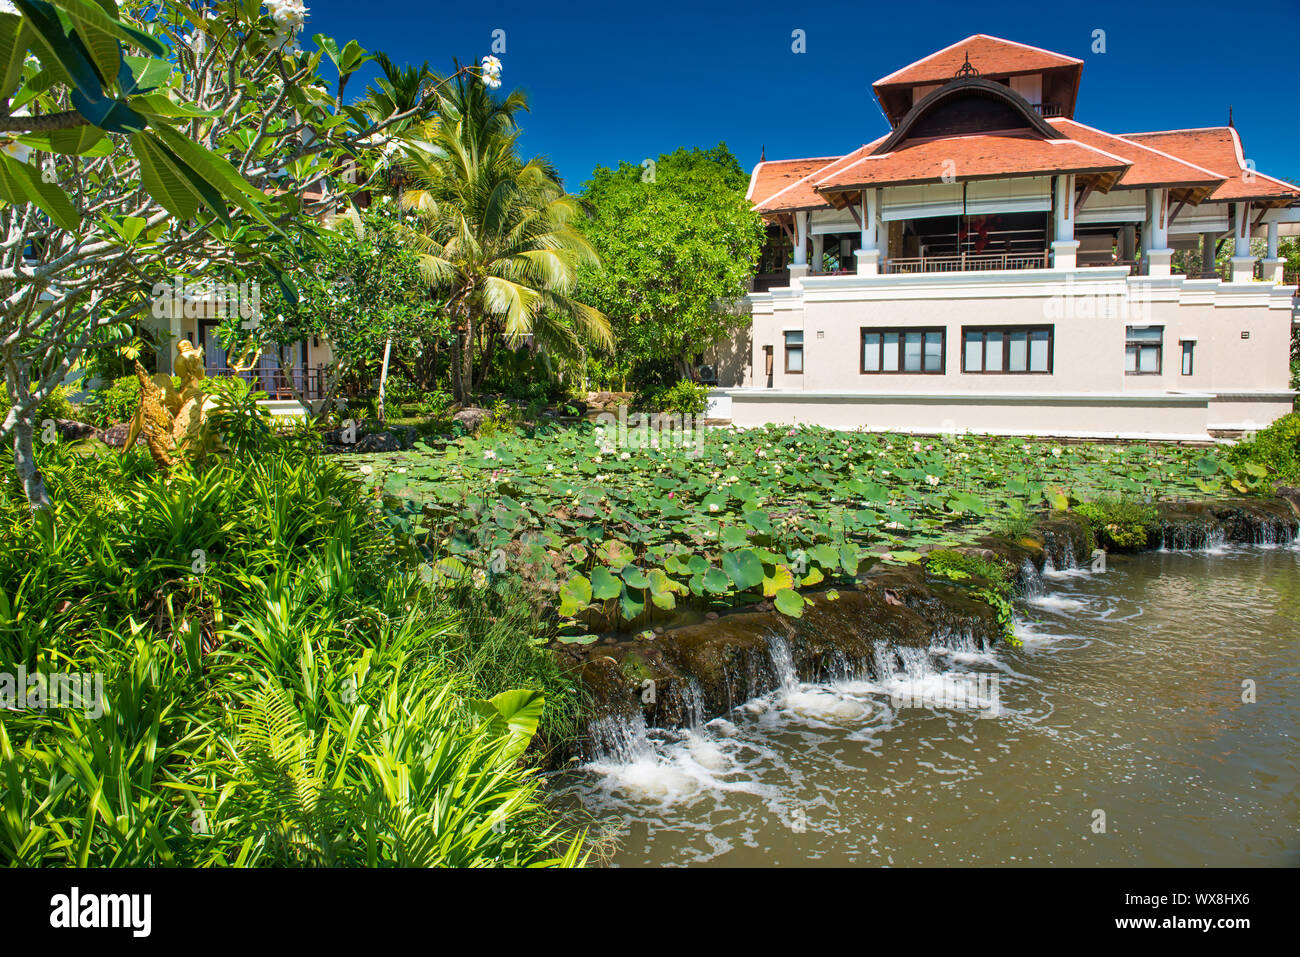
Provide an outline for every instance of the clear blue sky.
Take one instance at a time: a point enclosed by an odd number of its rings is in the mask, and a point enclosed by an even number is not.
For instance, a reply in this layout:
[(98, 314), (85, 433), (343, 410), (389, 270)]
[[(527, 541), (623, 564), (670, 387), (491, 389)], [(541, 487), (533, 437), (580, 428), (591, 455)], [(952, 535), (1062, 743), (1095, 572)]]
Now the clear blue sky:
[[(988, 4), (926, 0), (899, 3), (683, 2), (676, 0), (608, 0), (602, 3), (550, 2), (432, 3), (413, 0), (310, 0), (306, 36), (319, 32), (387, 52), (394, 60), (448, 71), (454, 56), (467, 63), (489, 52), (493, 30), (505, 30), (503, 84), (528, 92), (532, 114), (524, 118), (526, 153), (550, 156), (575, 191), (595, 166), (642, 160), (682, 146), (709, 146), (724, 140), (748, 170), (765, 144), (768, 159), (843, 154), (888, 130), (870, 87), (874, 80), (966, 36), (984, 32), (1084, 59), (1077, 120), (1116, 133), (1226, 124), (1229, 104), (1248, 156), (1260, 171), (1295, 180), (1300, 177), (1300, 59), (1295, 52), (1300, 0), (1245, 4), (1195, 0), (1166, 4), (1135, 0), (1064, 5), (1040, 2)], [(806, 30), (807, 53), (791, 52), (793, 30)], [(1093, 30), (1106, 31), (1106, 54), (1091, 53)]]

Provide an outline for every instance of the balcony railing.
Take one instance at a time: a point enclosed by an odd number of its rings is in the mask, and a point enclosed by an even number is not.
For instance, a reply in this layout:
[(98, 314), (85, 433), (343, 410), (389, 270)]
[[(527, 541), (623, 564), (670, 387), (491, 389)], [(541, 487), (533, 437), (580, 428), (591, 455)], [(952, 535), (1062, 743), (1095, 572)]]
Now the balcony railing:
[(209, 377), (238, 377), (249, 383), (253, 390), (263, 392), (271, 399), (294, 399), (294, 385), (304, 399), (324, 399), (327, 380), (324, 367), (300, 369), (264, 369), (238, 370), (225, 367), (216, 367), (205, 370)]
[(928, 256), (909, 258), (896, 258), (888, 260), (887, 271), (893, 274), (950, 272), (1042, 269), (1049, 266), (1049, 254), (1045, 252), (1032, 253), (965, 254), (942, 256)]

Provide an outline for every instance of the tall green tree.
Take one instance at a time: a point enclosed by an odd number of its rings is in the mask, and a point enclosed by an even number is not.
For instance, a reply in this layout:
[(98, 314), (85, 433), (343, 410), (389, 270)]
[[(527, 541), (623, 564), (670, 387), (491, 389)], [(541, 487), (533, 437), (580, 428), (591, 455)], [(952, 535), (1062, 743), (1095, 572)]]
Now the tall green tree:
[(610, 327), (601, 313), (573, 296), (579, 267), (599, 263), (594, 249), (574, 225), (581, 212), (576, 198), (566, 194), (552, 165), (542, 158), (520, 159), (515, 115), (527, 106), (518, 90), (499, 100), (480, 82), (462, 77), (441, 89), (437, 122), (426, 147), (408, 161), (411, 183), (402, 202), (418, 216), (410, 237), (430, 286), (446, 296), (453, 327), (453, 393), (458, 402), (470, 402), (490, 365), (496, 348), (529, 336), (562, 354), (579, 350), (582, 339), (608, 344)]
[(680, 378), (695, 378), (695, 356), (736, 333), (749, 319), (734, 308), (746, 294), (757, 263), (764, 234), (762, 222), (745, 197), (748, 177), (724, 143), (710, 149), (680, 149), (638, 166), (623, 161), (617, 169), (598, 167), (584, 187), (583, 199), (588, 215), (581, 227), (598, 252), (603, 267), (581, 269), (579, 295), (609, 316), (617, 352), (643, 362), (671, 362)]

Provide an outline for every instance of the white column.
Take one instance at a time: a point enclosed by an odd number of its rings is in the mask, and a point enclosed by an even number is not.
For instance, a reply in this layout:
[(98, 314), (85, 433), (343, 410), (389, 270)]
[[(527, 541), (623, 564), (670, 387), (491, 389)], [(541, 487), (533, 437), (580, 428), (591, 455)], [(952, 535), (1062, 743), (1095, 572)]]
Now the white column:
[(823, 272), (824, 264), (824, 242), (825, 236), (822, 234), (813, 234), (812, 239), (812, 250), (813, 256), (811, 266), (811, 272), (815, 273), (819, 273)]
[(1080, 244), (1074, 237), (1075, 215), (1075, 176), (1071, 174), (1055, 176), (1054, 190), (1052, 258), (1052, 264), (1055, 269), (1072, 270), (1077, 267), (1077, 255)]
[(879, 247), (880, 237), (880, 191), (876, 189), (867, 189), (862, 192), (862, 199), (859, 212), (861, 218), (860, 247), (855, 253), (857, 260), (857, 271), (859, 275), (875, 275), (879, 273), (881, 254)]
[(1279, 258), (1279, 229), (1277, 221), (1268, 221), (1267, 226), (1267, 251), (1266, 256), (1261, 263), (1264, 281), (1274, 284), (1282, 284), (1284, 276), (1284, 268), (1286, 260)]
[(1142, 252), (1149, 276), (1158, 277), (1170, 277), (1173, 250), (1168, 247), (1169, 194), (1167, 189), (1147, 189), (1146, 194), (1146, 210), (1143, 228), (1142, 243)]
[(794, 239), (793, 261), (789, 271), (790, 279), (794, 280), (806, 276), (808, 272), (807, 257), (808, 211), (796, 212), (794, 218), (795, 222)]
[(1232, 205), (1234, 224), (1234, 255), (1232, 259), (1232, 283), (1253, 281), (1253, 275), (1255, 258), (1250, 254), (1250, 226), (1251, 208), (1249, 203), (1242, 202)]

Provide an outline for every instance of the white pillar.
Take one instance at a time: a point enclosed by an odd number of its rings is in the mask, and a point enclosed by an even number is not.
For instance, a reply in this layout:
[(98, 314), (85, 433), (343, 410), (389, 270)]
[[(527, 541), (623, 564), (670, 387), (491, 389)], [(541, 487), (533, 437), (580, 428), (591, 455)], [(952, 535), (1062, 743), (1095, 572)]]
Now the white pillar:
[(1155, 277), (1166, 277), (1170, 275), (1173, 250), (1168, 247), (1169, 194), (1167, 189), (1147, 189), (1146, 194), (1146, 206), (1142, 240), (1142, 252), (1148, 275)]
[(811, 272), (815, 273), (819, 273), (823, 272), (824, 264), (824, 240), (825, 238), (823, 234), (813, 234), (812, 239), (812, 249), (813, 257), (811, 265)]
[(795, 212), (795, 219), (793, 261), (789, 271), (791, 281), (806, 276), (808, 271), (807, 258), (808, 211)]
[(1234, 255), (1232, 259), (1232, 283), (1249, 282), (1253, 280), (1255, 258), (1250, 254), (1250, 224), (1251, 208), (1249, 203), (1243, 202), (1232, 205), (1234, 224)]
[(1057, 175), (1055, 179), (1053, 218), (1052, 264), (1055, 269), (1074, 270), (1077, 266), (1077, 255), (1080, 244), (1074, 237), (1075, 215), (1075, 178), (1073, 174)]
[(861, 218), (860, 247), (855, 253), (857, 260), (857, 271), (859, 275), (875, 275), (879, 273), (881, 256), (880, 245), (880, 191), (876, 189), (867, 189), (862, 192), (862, 199), (859, 213)]
[(1267, 226), (1267, 249), (1266, 258), (1261, 261), (1263, 280), (1272, 284), (1282, 284), (1284, 277), (1284, 269), (1286, 260), (1279, 258), (1279, 229), (1277, 221), (1268, 221)]

